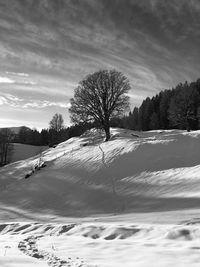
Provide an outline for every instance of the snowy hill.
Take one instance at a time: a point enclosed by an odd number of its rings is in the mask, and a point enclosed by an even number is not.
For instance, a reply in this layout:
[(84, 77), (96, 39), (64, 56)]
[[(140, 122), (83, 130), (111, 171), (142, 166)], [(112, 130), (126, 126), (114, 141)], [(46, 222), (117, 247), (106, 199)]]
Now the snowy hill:
[[(78, 138), (72, 138), (60, 144), (55, 148), (51, 148), (43, 152), (41, 156), (36, 156), (26, 160), (19, 161), (4, 167), (0, 171), (0, 201), (1, 205), (0, 210), (1, 217), (11, 220), (38, 217), (38, 213), (42, 216), (83, 216), (99, 214), (117, 213), (166, 211), (193, 208), (198, 208), (200, 203), (200, 131), (190, 132), (176, 130), (168, 131), (135, 132), (121, 129), (112, 129), (112, 139), (108, 142), (104, 142), (102, 133), (93, 129)], [(26, 180), (26, 175), (34, 170), (41, 162), (45, 162), (46, 167), (36, 171)]]
[(85, 133), (82, 137), (72, 138), (29, 159), (15, 162), (0, 169), (0, 266), (17, 267), (37, 267), (76, 267), (133, 267), (145, 267), (151, 265), (157, 267), (167, 267), (171, 265), (179, 267), (199, 267), (199, 244), (200, 232), (199, 228), (200, 184), (200, 131), (191, 132), (179, 131), (161, 131), (137, 132), (120, 129), (111, 129), (112, 137), (109, 142), (105, 142), (102, 133), (94, 129)]

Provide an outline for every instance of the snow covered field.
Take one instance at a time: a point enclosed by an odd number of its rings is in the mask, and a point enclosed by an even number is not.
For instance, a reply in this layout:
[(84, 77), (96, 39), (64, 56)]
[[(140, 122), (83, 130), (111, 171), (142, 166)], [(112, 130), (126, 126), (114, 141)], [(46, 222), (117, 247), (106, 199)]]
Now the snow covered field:
[(14, 143), (13, 152), (11, 160), (11, 162), (13, 162), (26, 159), (33, 156), (37, 155), (48, 148), (47, 146), (35, 146), (23, 144), (18, 143)]
[(2, 224), (1, 227), (0, 266), (9, 266), (13, 267), (18, 266), (91, 266), (100, 266), (104, 267), (113, 266), (149, 266), (150, 263), (154, 266), (199, 266), (200, 261), (199, 254), (200, 245), (199, 242), (200, 236), (199, 221), (191, 221), (177, 226), (168, 224), (164, 225), (156, 224), (135, 224), (114, 222), (110, 223), (100, 222), (60, 225), (62, 224), (18, 223)]
[(167, 131), (136, 132), (120, 129), (112, 129), (112, 139), (104, 144), (101, 132), (93, 130), (78, 138), (73, 138), (45, 151), (41, 155), (13, 163), (0, 169), (0, 267), (24, 266), (118, 266), (176, 266), (199, 266), (200, 262), (200, 217), (199, 213), (200, 201), (200, 131), (189, 132), (175, 130)]

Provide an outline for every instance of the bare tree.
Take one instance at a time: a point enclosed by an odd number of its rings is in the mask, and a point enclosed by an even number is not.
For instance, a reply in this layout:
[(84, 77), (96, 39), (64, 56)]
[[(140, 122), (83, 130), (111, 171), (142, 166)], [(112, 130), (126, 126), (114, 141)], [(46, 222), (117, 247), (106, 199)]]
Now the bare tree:
[(10, 161), (13, 149), (13, 144), (11, 143), (13, 139), (13, 133), (10, 129), (6, 128), (2, 129), (1, 128), (0, 135), (0, 164), (1, 166), (6, 165)]
[(97, 122), (105, 130), (106, 136), (106, 141), (110, 140), (110, 119), (117, 117), (123, 114), (129, 107), (129, 98), (127, 94), (130, 89), (130, 85), (128, 80), (122, 73), (115, 70), (102, 70), (89, 75), (79, 83), (79, 86), (75, 89), (74, 98), (70, 99), (71, 107), (68, 109), (71, 114), (71, 119), (73, 123), (88, 122)]
[(56, 113), (53, 117), (52, 119), (49, 123), (50, 129), (57, 131), (55, 132), (60, 132), (64, 127), (64, 122), (63, 118), (61, 114)]

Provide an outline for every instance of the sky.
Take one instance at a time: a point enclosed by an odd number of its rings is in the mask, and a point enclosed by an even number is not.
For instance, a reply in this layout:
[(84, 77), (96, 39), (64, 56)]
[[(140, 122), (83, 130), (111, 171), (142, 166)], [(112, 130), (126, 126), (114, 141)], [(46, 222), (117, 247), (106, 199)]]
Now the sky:
[(130, 96), (131, 109), (135, 106), (139, 106), (147, 96), (151, 97), (162, 90), (172, 88), (181, 82), (197, 80), (200, 76), (200, 0), (194, 0), (62, 0), (0, 0), (0, 127), (19, 126), (25, 125), (32, 128), (42, 129), (48, 127), (49, 122), (55, 113), (62, 113), (66, 126), (70, 125), (69, 102), (79, 82), (87, 75), (101, 69), (115, 69), (121, 72), (129, 79), (131, 87)]

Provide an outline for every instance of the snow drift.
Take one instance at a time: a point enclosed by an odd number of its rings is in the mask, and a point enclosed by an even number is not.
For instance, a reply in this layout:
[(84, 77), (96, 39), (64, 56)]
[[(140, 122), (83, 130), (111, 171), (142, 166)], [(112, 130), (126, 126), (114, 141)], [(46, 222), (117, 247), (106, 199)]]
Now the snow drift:
[(3, 266), (15, 267), (17, 263), (20, 266), (38, 266), (64, 267), (68, 266), (87, 267), (113, 267), (132, 266), (145, 267), (151, 264), (156, 267), (166, 267), (171, 264), (174, 266), (199, 266), (199, 242), (200, 234), (199, 225), (188, 225), (184, 224), (180, 225), (138, 224), (129, 224), (125, 223), (123, 224), (116, 223), (94, 223), (72, 224), (62, 225), (64, 224), (15, 223), (11, 223), (0, 225), (1, 245), (0, 250), (0, 254), (4, 253), (4, 257), (0, 257), (0, 264)]

